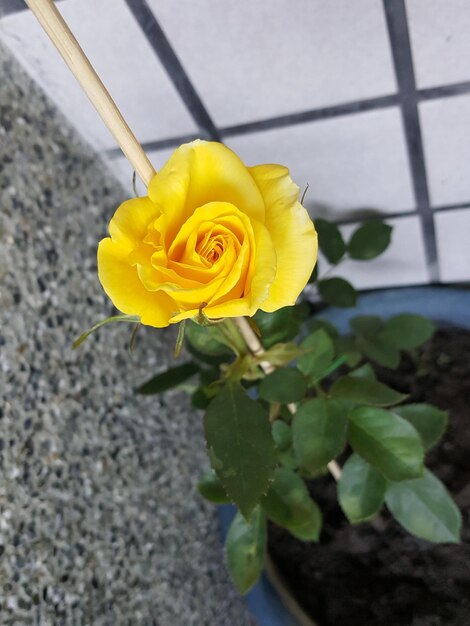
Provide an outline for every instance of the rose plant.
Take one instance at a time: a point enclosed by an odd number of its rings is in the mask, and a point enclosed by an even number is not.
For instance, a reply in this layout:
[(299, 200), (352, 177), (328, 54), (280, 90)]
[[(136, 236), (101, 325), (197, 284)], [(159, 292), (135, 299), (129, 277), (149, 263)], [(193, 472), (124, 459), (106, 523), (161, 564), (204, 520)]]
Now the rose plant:
[[(265, 557), (268, 518), (303, 541), (319, 540), (323, 514), (310, 495), (305, 482), (329, 470), (337, 481), (337, 496), (343, 512), (352, 523), (374, 519), (384, 504), (406, 530), (429, 541), (458, 542), (461, 523), (460, 513), (443, 484), (424, 467), (425, 450), (434, 445), (445, 430), (446, 414), (429, 404), (406, 404), (406, 396), (377, 381), (371, 362), (397, 368), (402, 350), (412, 350), (432, 337), (434, 324), (419, 315), (398, 315), (386, 321), (368, 315), (351, 319), (351, 336), (342, 338), (330, 323), (311, 316), (308, 302), (295, 303), (307, 282), (312, 283), (325, 303), (346, 307), (355, 305), (356, 289), (342, 277), (317, 276), (317, 234), (286, 168), (276, 165), (246, 167), (234, 153), (219, 143), (197, 141), (180, 147), (150, 183), (147, 197), (129, 200), (119, 207), (109, 225), (110, 237), (99, 242), (98, 269), (103, 288), (122, 313), (96, 325), (76, 342), (104, 323), (115, 320), (160, 327), (181, 323), (176, 352), (180, 351), (184, 333), (189, 360), (153, 377), (136, 391), (145, 394), (159, 393), (196, 377), (199, 382), (190, 386), (194, 408), (205, 410), (204, 425), (211, 470), (199, 482), (199, 492), (212, 503), (233, 503), (239, 508), (226, 539), (227, 564), (237, 588), (244, 594), (258, 579)], [(365, 261), (380, 255), (391, 241), (391, 228), (377, 219), (358, 227), (347, 243), (336, 225), (320, 218), (317, 222), (320, 251), (332, 268), (348, 258)]]

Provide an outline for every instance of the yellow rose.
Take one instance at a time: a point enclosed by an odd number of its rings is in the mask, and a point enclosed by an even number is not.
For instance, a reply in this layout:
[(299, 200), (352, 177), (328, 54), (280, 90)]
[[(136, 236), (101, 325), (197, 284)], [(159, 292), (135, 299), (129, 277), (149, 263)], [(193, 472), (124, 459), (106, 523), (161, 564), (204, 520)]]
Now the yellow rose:
[(202, 306), (205, 316), (211, 319), (240, 316), (251, 316), (259, 309), (270, 312), (294, 303), (310, 277), (317, 258), (317, 236), (312, 221), (298, 200), (299, 190), (290, 178), (288, 169), (279, 165), (245, 166), (235, 154), (221, 143), (198, 141), (180, 146), (148, 186), (148, 196), (125, 201), (117, 210), (109, 225), (109, 237), (102, 240), (98, 248), (98, 273), (102, 286), (116, 307), (123, 313), (140, 316), (143, 324), (159, 327), (197, 316)]

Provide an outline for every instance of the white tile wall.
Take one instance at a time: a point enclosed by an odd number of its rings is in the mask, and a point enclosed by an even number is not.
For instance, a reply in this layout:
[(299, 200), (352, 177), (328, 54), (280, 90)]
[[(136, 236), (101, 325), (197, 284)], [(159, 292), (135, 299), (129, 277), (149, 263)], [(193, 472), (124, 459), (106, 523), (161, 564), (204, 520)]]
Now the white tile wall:
[(470, 94), (420, 103), (419, 108), (431, 201), (434, 206), (466, 202), (470, 200)]
[(180, 0), (176, 3), (169, 0), (148, 0), (213, 117), (219, 125), (229, 125), (396, 92), (396, 87), (384, 17), (380, 0), (374, 0), (264, 0)]
[(327, 120), (228, 138), (227, 143), (249, 164), (276, 162), (287, 165), (295, 182), (303, 189), (308, 182), (310, 186), (306, 198), (306, 205), (318, 215), (318, 205), (326, 207), (326, 216), (332, 219), (342, 219), (357, 215), (356, 210), (373, 209), (382, 212), (392, 212), (410, 210), (415, 208), (399, 109), (391, 108), (378, 111), (359, 113)]
[[(356, 288), (361, 289), (383, 288), (401, 285), (411, 285), (429, 282), (429, 278), (426, 263), (423, 237), (419, 218), (416, 215), (386, 220), (393, 227), (391, 244), (385, 252), (374, 260), (366, 261), (347, 260), (327, 276), (340, 276), (349, 280)], [(341, 226), (342, 233), (346, 242), (358, 225)], [(320, 270), (320, 278), (330, 267), (325, 259), (320, 256), (319, 264)]]
[(469, 0), (407, 0), (406, 5), (408, 16), (416, 78), (418, 87), (423, 88), (470, 80), (470, 47), (469, 43), (470, 23), (470, 5)]
[(447, 282), (470, 281), (470, 204), (468, 209), (453, 210), (442, 212), (438, 212), (434, 215), (437, 237), (437, 243), (439, 255), (440, 272), (442, 281)]
[[(123, 156), (120, 156), (116, 158), (105, 158), (105, 161), (111, 170), (122, 185), (125, 191), (132, 197), (134, 193), (132, 184), (133, 170), (127, 159)], [(147, 153), (151, 163), (157, 171), (163, 166), (173, 152), (173, 148), (156, 151), (151, 151)], [(139, 195), (145, 195), (146, 191), (145, 187), (138, 177), (136, 177), (136, 187)]]
[[(128, 122), (140, 141), (147, 141), (175, 136), (196, 131), (195, 125), (150, 46), (142, 35), (140, 28), (122, 0), (65, 0), (58, 7)], [(85, 137), (96, 148), (115, 148), (115, 142), (66, 66), (31, 13), (26, 10), (0, 20), (0, 40), (7, 45)]]

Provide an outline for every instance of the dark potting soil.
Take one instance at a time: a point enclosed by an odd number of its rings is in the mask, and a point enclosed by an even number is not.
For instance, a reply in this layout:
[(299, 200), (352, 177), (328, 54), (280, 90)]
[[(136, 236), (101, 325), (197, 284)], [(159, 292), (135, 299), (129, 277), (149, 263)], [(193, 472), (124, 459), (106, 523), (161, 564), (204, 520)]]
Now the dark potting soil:
[(310, 491), (324, 512), (324, 527), (319, 544), (300, 542), (280, 527), (270, 525), (268, 551), (298, 601), (320, 626), (470, 626), (470, 332), (459, 329), (441, 329), (418, 353), (418, 359), (404, 354), (399, 370), (376, 369), (379, 379), (396, 389), (410, 394), (410, 402), (428, 402), (449, 411), (448, 429), (440, 443), (427, 453), (427, 464), (440, 478), (454, 496), (463, 514), (462, 543), (437, 545), (412, 537), (402, 529), (388, 513), (384, 513), (380, 530), (367, 523), (350, 526), (337, 503), (334, 480), (327, 476), (311, 481)]

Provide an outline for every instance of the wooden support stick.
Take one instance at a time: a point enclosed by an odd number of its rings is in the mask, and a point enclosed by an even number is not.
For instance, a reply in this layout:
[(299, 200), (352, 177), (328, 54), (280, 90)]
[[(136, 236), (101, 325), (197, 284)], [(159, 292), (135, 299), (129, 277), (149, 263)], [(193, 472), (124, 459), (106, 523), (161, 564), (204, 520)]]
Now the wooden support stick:
[(146, 154), (124, 119), (119, 110), (61, 15), (52, 0), (26, 0), (27, 4), (53, 43), (94, 106), (132, 166), (147, 187), (156, 172)]

